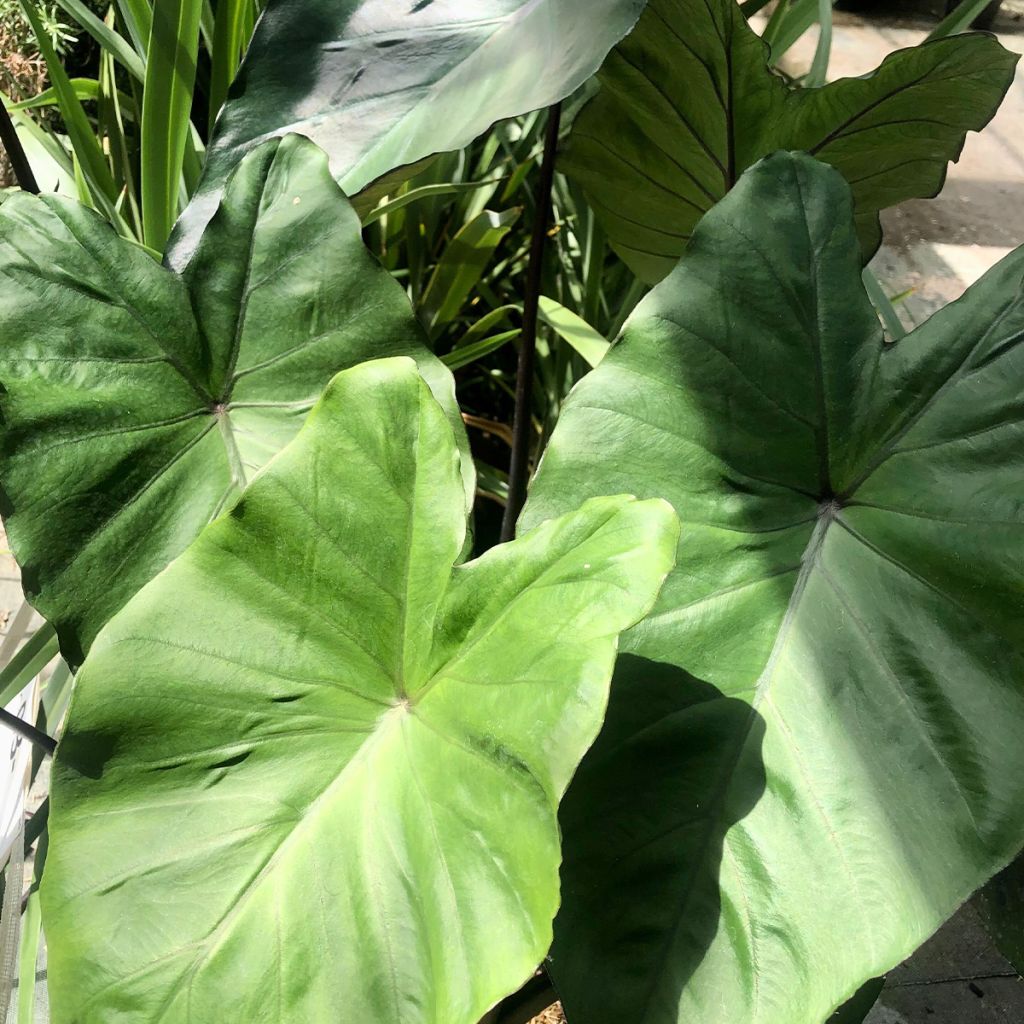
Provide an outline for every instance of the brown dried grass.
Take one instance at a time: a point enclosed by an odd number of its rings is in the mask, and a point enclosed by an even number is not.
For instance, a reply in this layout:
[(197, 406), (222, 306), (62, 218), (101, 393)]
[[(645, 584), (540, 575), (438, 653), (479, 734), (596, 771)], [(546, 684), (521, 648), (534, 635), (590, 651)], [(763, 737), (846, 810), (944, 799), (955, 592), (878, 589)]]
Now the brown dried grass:
[(556, 1003), (543, 1012), (538, 1016), (534, 1018), (531, 1024), (566, 1024), (560, 1003)]
[[(23, 52), (24, 42), (18, 38), (18, 34), (14, 26), (0, 19), (0, 89), (17, 102), (35, 95), (45, 87), (46, 81), (45, 63), (38, 54), (32, 55)], [(12, 169), (6, 154), (0, 146), (0, 188), (15, 185)]]

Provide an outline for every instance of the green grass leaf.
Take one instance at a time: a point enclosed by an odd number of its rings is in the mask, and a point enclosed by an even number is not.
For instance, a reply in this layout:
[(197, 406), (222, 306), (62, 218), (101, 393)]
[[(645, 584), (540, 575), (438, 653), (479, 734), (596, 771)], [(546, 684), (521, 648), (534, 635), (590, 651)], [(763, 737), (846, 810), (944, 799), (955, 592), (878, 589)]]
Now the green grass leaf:
[(182, 172), (190, 130), (190, 115), (195, 82), (202, 0), (162, 0), (154, 6), (151, 34), (148, 47), (142, 107), (140, 176), (143, 241), (152, 249), (162, 252), (178, 214)]
[(458, 369), (477, 361), (497, 350), (521, 334), (519, 329), (502, 332), (456, 348), (442, 357), (442, 362), (451, 370)]
[(65, 125), (80, 172), (92, 202), (116, 225), (120, 220), (114, 208), (118, 195), (110, 169), (73, 85), (51, 43), (33, 0), (19, 0), (22, 9), (33, 30), (40, 52), (46, 62), (48, 75), (57, 98), (59, 109)]
[(496, 249), (520, 215), (518, 207), (501, 212), (485, 211), (462, 226), (446, 247), (439, 258), (421, 301), (421, 313), (430, 334), (456, 318), (473, 288), (483, 275)]
[(548, 325), (592, 367), (596, 367), (610, 348), (609, 342), (597, 331), (579, 316), (549, 297), (541, 296), (539, 300), (539, 315), (541, 320)]
[(209, 99), (209, 124), (213, 125), (227, 97), (229, 87), (236, 74), (243, 53), (249, 42), (253, 17), (254, 0), (221, 0), (216, 4), (211, 64)]
[(128, 41), (123, 38), (115, 29), (105, 23), (85, 4), (78, 0), (57, 0), (61, 7), (76, 20), (103, 49), (113, 57), (141, 84), (145, 78), (145, 64)]

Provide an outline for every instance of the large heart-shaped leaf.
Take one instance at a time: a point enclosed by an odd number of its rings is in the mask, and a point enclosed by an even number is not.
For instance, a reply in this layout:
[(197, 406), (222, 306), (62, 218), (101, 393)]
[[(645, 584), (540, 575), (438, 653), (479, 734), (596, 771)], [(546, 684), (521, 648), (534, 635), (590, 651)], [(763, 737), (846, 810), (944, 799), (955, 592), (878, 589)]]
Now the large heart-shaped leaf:
[(186, 259), (213, 210), (225, 177), (244, 154), (263, 139), (290, 131), (306, 134), (330, 153), (332, 170), (350, 196), (382, 175), (436, 153), (462, 148), (496, 121), (544, 107), (567, 96), (596, 71), (609, 49), (634, 26), (646, 0), (367, 0), (270, 0), (217, 124), (198, 193), (181, 218), (169, 251), (174, 266)]
[(466, 512), (453, 429), (408, 360), (384, 360), (345, 371), (334, 380), (298, 438), (255, 480), (229, 515), (216, 523), (107, 625), (81, 671), (69, 727), (54, 765), (52, 837), (43, 893), (55, 1021), (94, 1024), (145, 1021), (149, 1024), (336, 1024), (339, 1020), (380, 1024), (474, 1024), (493, 1003), (526, 980), (547, 950), (558, 896), (558, 800), (603, 717), (618, 632), (643, 617), (674, 560), (679, 523), (665, 502), (604, 497), (454, 570), (465, 536)]
[(618, 253), (642, 279), (654, 284), (673, 269), (701, 215), (730, 189), (744, 169), (776, 149), (804, 149), (841, 171), (853, 187), (858, 230), (865, 258), (873, 254), (881, 240), (878, 211), (909, 198), (936, 195), (942, 186), (948, 161), (958, 159), (967, 131), (981, 129), (990, 119), (1013, 79), (1016, 57), (989, 35), (960, 35), (890, 54), (873, 74), (812, 89), (791, 89), (767, 67), (768, 48), (747, 24), (735, 0), (651, 0), (636, 28), (609, 56), (600, 72), (601, 90), (575, 122), (564, 166), (583, 186)]
[(371, 357), (412, 354), (455, 420), (458, 416), (451, 375), (429, 352), (403, 292), (362, 245), (358, 221), (329, 173), (325, 156), (306, 140), (293, 136), (263, 146), (239, 167), (199, 247), (180, 277), (156, 264), (142, 249), (116, 236), (96, 214), (66, 199), (15, 194), (0, 206), (0, 406), (5, 428), (0, 459), (4, 519), (31, 601), (59, 630), (64, 656), (76, 663), (101, 626), (139, 588), (185, 548), (207, 522), (233, 500), (239, 486), (292, 436), (334, 372)]
[(627, 1019), (643, 1024), (818, 1024), (863, 982), (900, 962), (1024, 843), (1024, 445), (1024, 249), (1007, 258), (964, 296), (900, 342), (887, 346), (862, 285), (850, 190), (837, 173), (805, 156), (778, 154), (757, 165), (701, 223), (681, 264), (638, 308), (617, 345), (571, 395), (543, 460), (524, 519), (526, 528), (593, 493), (622, 490), (669, 499), (684, 522), (679, 562), (650, 617), (623, 638), (624, 659), (607, 724), (564, 803), (564, 905), (556, 930), (552, 967), (570, 1019), (581, 1024)]

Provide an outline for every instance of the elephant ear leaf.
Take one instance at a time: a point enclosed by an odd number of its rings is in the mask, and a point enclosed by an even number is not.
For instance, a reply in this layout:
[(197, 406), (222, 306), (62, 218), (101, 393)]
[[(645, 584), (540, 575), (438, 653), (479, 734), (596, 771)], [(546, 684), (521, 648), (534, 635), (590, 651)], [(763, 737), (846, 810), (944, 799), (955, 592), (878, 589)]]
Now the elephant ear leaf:
[(547, 106), (569, 95), (597, 70), (608, 51), (634, 26), (646, 0), (475, 0), (471, 4), (442, 0), (395, 2), (371, 0), (270, 0), (219, 118), (197, 195), (183, 214), (168, 252), (175, 267), (188, 257), (230, 170), (258, 141), (293, 130), (306, 135), (329, 152), (333, 174), (351, 196), (381, 177), (439, 152), (461, 149), (499, 120)]
[(390, 1024), (475, 1024), (495, 1002), (527, 980), (548, 949), (558, 896), (558, 800), (602, 720), (619, 632), (647, 613), (675, 557), (679, 522), (666, 502), (603, 497), (454, 569), (464, 540), (467, 510), (452, 427), (409, 360), (391, 358), (339, 373), (296, 440), (253, 482), (231, 512), (213, 524), (105, 628), (81, 670), (71, 720), (55, 761), (50, 851), (44, 888), (55, 1022), (93, 1024), (129, 1019), (181, 1024), (202, 1020), (319, 1024), (345, 1019)]
[(701, 223), (679, 267), (643, 301), (604, 360), (571, 394), (546, 451), (523, 520), (525, 529), (594, 493), (624, 491), (671, 501), (683, 524), (680, 560), (650, 617), (625, 635), (606, 727), (563, 802), (565, 880), (550, 968), (570, 1019), (586, 1024), (622, 1017), (657, 1024), (710, 1019), (765, 1024), (819, 1024), (862, 984), (903, 960), (1024, 844), (1024, 448), (1024, 248), (1010, 255), (962, 297), (901, 341), (887, 346), (863, 286), (851, 191), (838, 173), (805, 155), (777, 154), (755, 165)]
[(749, 26), (735, 0), (650, 0), (635, 30), (609, 54), (600, 72), (601, 90), (576, 120), (563, 165), (585, 190), (618, 253), (642, 279), (653, 285), (673, 269), (701, 215), (731, 188), (745, 168), (778, 149), (804, 149), (841, 171), (853, 188), (859, 239), (865, 261), (877, 250), (881, 237), (877, 212), (909, 198), (933, 196), (942, 188), (948, 162), (959, 157), (967, 131), (980, 130), (991, 118), (1012, 81), (1017, 55), (1005, 50), (994, 37), (982, 34), (959, 35), (892, 53), (870, 76), (836, 81), (819, 88), (791, 89), (767, 67), (768, 48)]
[(330, 175), (324, 154), (296, 135), (255, 150), (238, 168), (192, 259), (178, 277), (112, 231), (94, 212), (64, 198), (13, 194), (0, 207), (0, 407), (4, 424), (0, 463), (5, 525), (31, 601), (58, 628), (63, 654), (78, 663), (99, 629), (138, 589), (177, 556), (209, 521), (232, 502), (251, 475), (295, 434), (306, 414), (335, 372), (366, 359), (390, 355), (413, 355), (457, 424), (452, 376), (429, 351), (403, 292), (362, 244), (358, 220)]

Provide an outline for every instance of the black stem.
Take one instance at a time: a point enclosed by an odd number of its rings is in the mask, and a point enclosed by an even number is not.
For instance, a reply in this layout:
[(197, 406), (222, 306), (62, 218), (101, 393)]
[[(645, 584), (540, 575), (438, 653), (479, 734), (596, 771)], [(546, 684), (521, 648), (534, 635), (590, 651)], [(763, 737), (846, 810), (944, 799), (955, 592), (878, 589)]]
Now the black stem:
[(56, 749), (57, 743), (55, 739), (4, 709), (0, 707), (0, 724), (10, 729), (43, 750), (45, 754), (52, 755)]
[(25, 191), (38, 194), (40, 190), (24, 150), (13, 123), (4, 103), (0, 99), (0, 139), (11, 163), (18, 185)]
[(550, 216), (556, 154), (561, 115), (561, 103), (549, 108), (525, 288), (523, 299), (523, 319), (518, 360), (512, 447), (508, 486), (508, 498), (502, 523), (501, 542), (511, 540), (514, 535), (516, 523), (526, 499), (532, 434), (532, 402), (538, 311), (545, 246)]

